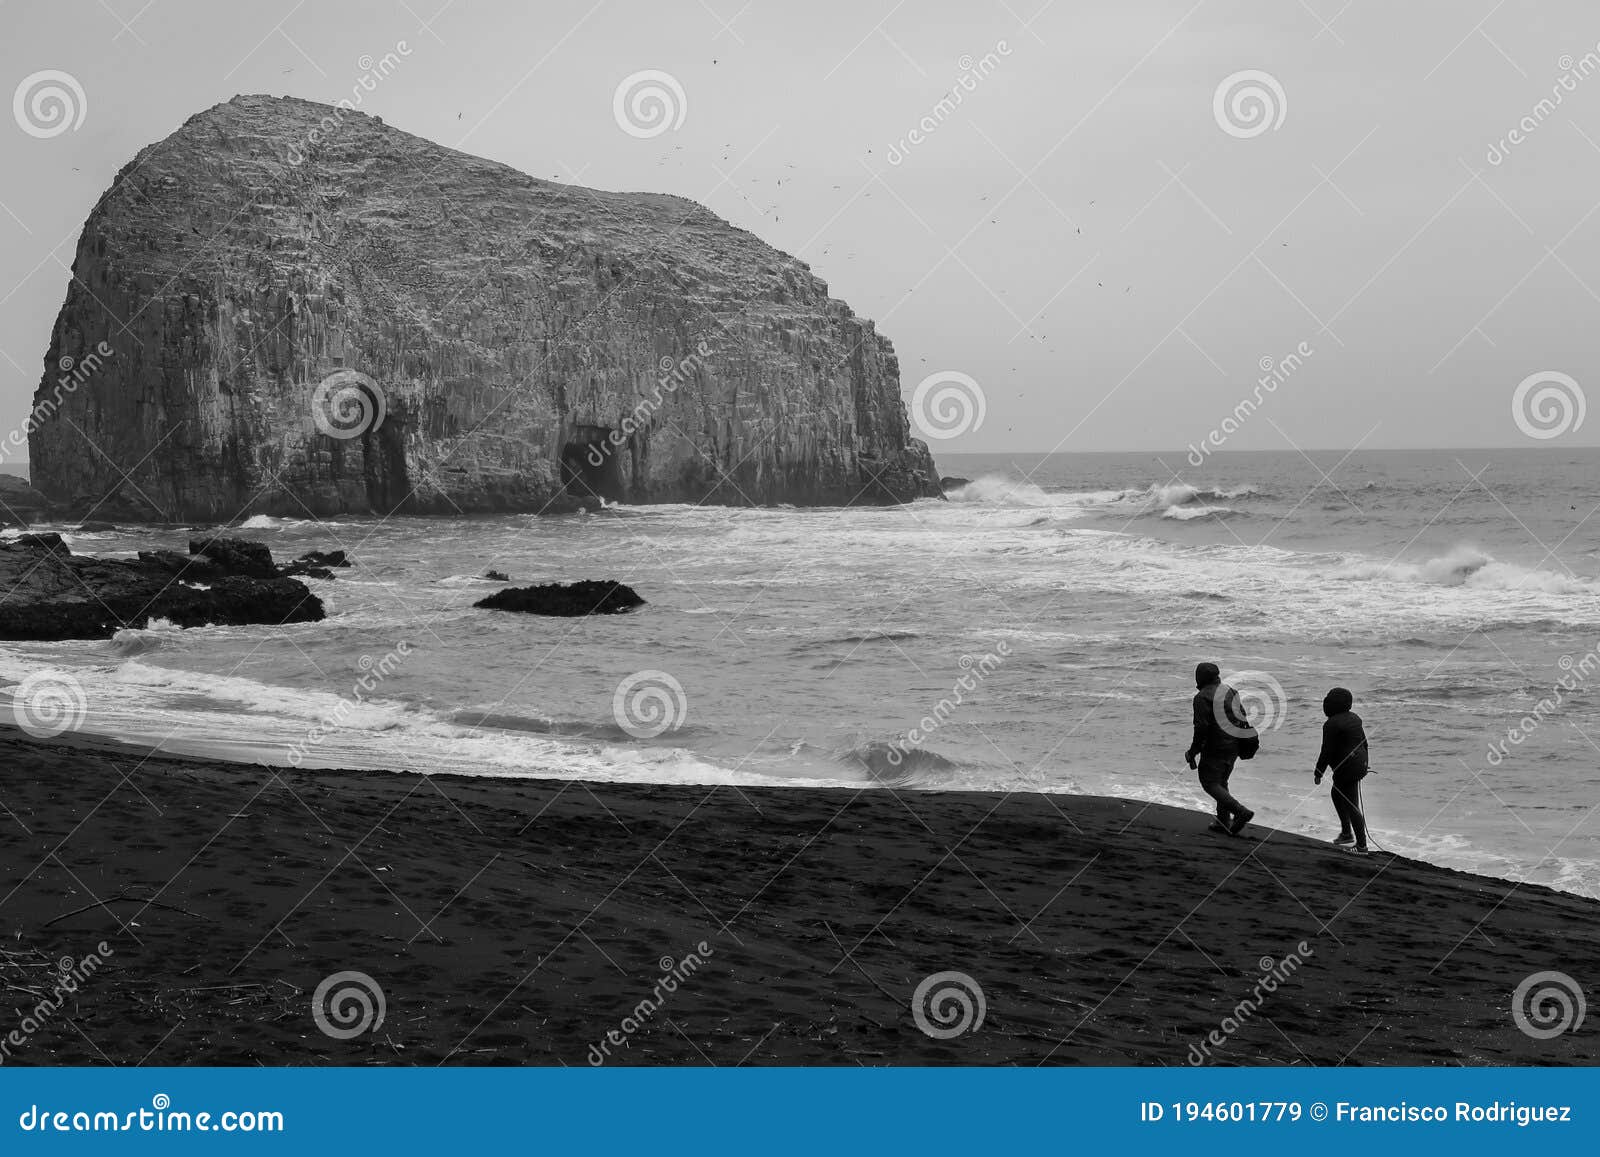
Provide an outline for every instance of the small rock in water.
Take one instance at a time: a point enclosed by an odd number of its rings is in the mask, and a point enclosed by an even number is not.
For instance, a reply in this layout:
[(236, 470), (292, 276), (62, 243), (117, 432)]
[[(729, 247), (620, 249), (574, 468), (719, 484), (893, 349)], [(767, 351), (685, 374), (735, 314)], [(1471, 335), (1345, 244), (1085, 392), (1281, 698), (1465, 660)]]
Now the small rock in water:
[(140, 550), (137, 557), (141, 563), (161, 568), (173, 574), (199, 580), (209, 577), (219, 577), (225, 573), (225, 569), (208, 557), (201, 555), (187, 555), (171, 550), (159, 549), (151, 551)]
[(484, 578), (490, 581), (505, 582), (509, 582), (509, 576), (504, 572), (496, 570), (490, 570), (485, 573)]
[(269, 549), (263, 544), (230, 537), (219, 536), (208, 539), (191, 539), (189, 543), (190, 554), (208, 557), (231, 574), (262, 579), (279, 577), (278, 569), (273, 563)]
[(645, 600), (627, 585), (613, 582), (587, 580), (569, 584), (548, 584), (502, 590), (474, 603), (475, 607), (553, 616), (572, 617), (594, 614), (622, 614), (645, 604)]
[(335, 578), (329, 567), (350, 567), (346, 552), (342, 550), (324, 552), (312, 550), (286, 564), (278, 566), (278, 574), (285, 577), (298, 576), (312, 577), (322, 579), (330, 579)]
[(17, 537), (11, 544), (16, 547), (29, 550), (39, 550), (66, 555), (71, 553), (70, 549), (64, 542), (60, 534), (55, 532), (43, 532), (41, 533), (26, 533)]

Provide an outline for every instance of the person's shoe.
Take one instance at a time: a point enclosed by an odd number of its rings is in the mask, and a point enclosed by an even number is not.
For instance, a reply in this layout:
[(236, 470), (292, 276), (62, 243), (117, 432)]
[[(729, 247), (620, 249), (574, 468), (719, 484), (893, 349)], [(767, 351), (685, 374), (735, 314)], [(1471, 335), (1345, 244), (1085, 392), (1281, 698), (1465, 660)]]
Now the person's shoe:
[(1253, 811), (1248, 809), (1235, 813), (1229, 826), (1231, 834), (1237, 835), (1248, 825), (1255, 815)]
[(1346, 832), (1342, 832), (1333, 839), (1332, 843), (1336, 845), (1348, 845), (1354, 842), (1353, 834)]
[(1346, 846), (1343, 850), (1349, 854), (1365, 857), (1371, 855), (1367, 846)]
[(1225, 834), (1230, 834), (1229, 829), (1220, 822), (1212, 822), (1208, 827), (1209, 831), (1217, 832)]

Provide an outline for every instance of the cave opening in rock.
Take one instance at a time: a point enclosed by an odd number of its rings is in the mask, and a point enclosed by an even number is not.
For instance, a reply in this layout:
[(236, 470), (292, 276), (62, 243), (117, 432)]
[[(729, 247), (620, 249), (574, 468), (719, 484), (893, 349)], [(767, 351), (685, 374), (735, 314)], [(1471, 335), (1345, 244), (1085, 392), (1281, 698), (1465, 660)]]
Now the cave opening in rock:
[(574, 428), (568, 441), (563, 445), (560, 462), (562, 483), (567, 494), (579, 498), (598, 498), (610, 502), (621, 502), (626, 497), (619, 446), (611, 444), (612, 429), (594, 426), (579, 426)]

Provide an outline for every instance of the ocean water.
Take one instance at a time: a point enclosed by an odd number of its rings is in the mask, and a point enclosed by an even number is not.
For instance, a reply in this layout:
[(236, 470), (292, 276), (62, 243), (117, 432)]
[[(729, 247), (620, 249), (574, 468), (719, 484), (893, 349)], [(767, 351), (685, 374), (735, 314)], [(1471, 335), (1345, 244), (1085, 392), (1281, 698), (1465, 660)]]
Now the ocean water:
[[(329, 611), (318, 625), (180, 630), (159, 624), (103, 642), (0, 644), (0, 701), (32, 674), (68, 687), (64, 718), (79, 729), (249, 762), (645, 782), (1110, 793), (1201, 808), (1204, 801), (1184, 763), (1195, 662), (1220, 662), (1265, 728), (1261, 757), (1235, 772), (1235, 792), (1271, 825), (1331, 837), (1336, 827), (1326, 792), (1310, 783), (1327, 688), (1352, 688), (1374, 748), (1365, 799), (1379, 846), (1442, 864), (1600, 896), (1600, 555), (1600, 452), (1540, 448), (1465, 452), (1219, 453), (1195, 468), (1179, 454), (939, 455), (941, 470), (976, 480), (944, 501), (881, 510), (618, 507), (584, 517), (303, 521), (253, 517), (241, 529), (285, 560), (307, 549), (347, 548), (356, 564), (333, 581), (308, 580)], [(599, 578), (627, 581), (650, 602), (633, 615), (567, 621), (476, 610), (470, 604), (499, 586), (480, 577), (492, 567), (520, 583)], [(68, 535), (75, 551), (112, 554), (186, 542), (182, 530)]]

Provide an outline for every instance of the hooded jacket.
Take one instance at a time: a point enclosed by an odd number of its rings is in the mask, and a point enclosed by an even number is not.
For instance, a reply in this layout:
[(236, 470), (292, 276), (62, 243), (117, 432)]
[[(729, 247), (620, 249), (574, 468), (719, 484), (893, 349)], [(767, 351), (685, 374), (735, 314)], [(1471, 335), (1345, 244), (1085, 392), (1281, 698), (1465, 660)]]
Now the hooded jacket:
[(1206, 663), (1197, 667), (1196, 682), (1200, 685), (1193, 699), (1193, 738), (1185, 757), (1206, 756), (1236, 758), (1240, 749), (1237, 737), (1222, 726), (1222, 713), (1218, 711), (1217, 696), (1223, 696), (1221, 706), (1236, 728), (1245, 725), (1247, 718), (1239, 702), (1237, 692), (1220, 682), (1220, 673), (1214, 664)]
[(1327, 718), (1324, 723), (1322, 744), (1316, 766), (1318, 774), (1331, 769), (1336, 779), (1360, 778), (1369, 772), (1369, 747), (1361, 718), (1351, 708), (1353, 698), (1348, 690), (1335, 687), (1325, 698), (1323, 707)]

